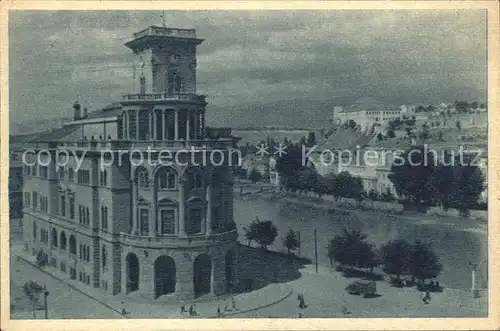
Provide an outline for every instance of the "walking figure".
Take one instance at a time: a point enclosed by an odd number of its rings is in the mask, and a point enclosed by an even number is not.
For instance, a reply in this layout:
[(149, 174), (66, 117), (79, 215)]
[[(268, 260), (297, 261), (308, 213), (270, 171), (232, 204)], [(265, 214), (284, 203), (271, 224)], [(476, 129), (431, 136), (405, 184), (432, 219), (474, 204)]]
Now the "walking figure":
[(303, 309), (307, 307), (307, 304), (306, 306), (303, 294), (299, 293), (297, 297), (297, 298), (299, 302), (299, 308)]
[(181, 314), (182, 313), (185, 313), (186, 311), (185, 305), (182, 305), (180, 309)]
[(298, 313), (298, 318), (302, 318), (302, 313)]
[(423, 292), (422, 295), (422, 301), (426, 304), (430, 303), (428, 301), (430, 300), (430, 296), (429, 292), (425, 291), (427, 292)]
[(217, 307), (217, 315), (220, 316), (221, 315), (220, 304), (218, 304)]
[(232, 299), (231, 297), (232, 308), (233, 310), (237, 310), (234, 297)]
[(189, 313), (192, 317), (194, 314), (194, 309), (193, 305), (190, 305), (189, 312)]

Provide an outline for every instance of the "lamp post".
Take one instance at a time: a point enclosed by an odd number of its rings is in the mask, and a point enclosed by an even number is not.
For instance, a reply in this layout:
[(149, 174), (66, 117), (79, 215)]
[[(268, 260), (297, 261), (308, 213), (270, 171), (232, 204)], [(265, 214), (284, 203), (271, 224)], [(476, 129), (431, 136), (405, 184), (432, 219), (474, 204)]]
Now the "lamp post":
[(474, 264), (469, 261), (469, 265), (472, 266), (472, 280), (471, 293), (473, 298), (478, 298), (479, 296), (479, 291), (476, 287), (476, 271), (478, 264), (476, 263)]
[(48, 319), (48, 313), (47, 298), (50, 293), (51, 292), (47, 291), (45, 284), (44, 286), (44, 293), (43, 291), (44, 299), (44, 303), (45, 315), (45, 319)]

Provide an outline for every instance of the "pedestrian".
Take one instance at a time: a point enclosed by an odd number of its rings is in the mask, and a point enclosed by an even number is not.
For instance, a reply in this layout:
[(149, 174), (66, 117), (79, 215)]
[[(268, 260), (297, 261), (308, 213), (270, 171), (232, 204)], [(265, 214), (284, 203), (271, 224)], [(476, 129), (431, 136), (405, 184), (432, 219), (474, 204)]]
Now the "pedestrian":
[(232, 308), (233, 310), (237, 310), (234, 297), (232, 297), (231, 300), (232, 304)]
[(186, 312), (186, 310), (185, 305), (181, 305), (181, 306), (180, 310), (181, 314)]
[(220, 305), (219, 303), (217, 306), (217, 315), (220, 317), (221, 314)]
[(190, 305), (189, 312), (189, 313), (191, 316), (194, 315), (194, 309), (193, 305)]
[(422, 292), (422, 302), (426, 304), (428, 304), (427, 300), (427, 296), (425, 292)]
[(425, 292), (426, 300), (427, 301), (429, 302), (431, 299), (430, 292), (428, 291)]
[(302, 313), (298, 313), (298, 318), (302, 318)]

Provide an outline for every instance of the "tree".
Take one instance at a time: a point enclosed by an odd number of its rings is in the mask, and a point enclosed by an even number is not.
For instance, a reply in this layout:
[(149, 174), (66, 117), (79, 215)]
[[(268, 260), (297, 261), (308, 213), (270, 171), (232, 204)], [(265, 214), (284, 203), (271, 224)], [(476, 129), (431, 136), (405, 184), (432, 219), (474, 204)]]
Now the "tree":
[(248, 180), (249, 179), (254, 183), (255, 183), (261, 180), (262, 176), (261, 173), (254, 168), (252, 168), (248, 176)]
[(381, 262), (383, 266), (383, 271), (388, 274), (394, 274), (399, 281), (400, 276), (404, 274), (408, 273), (410, 255), (411, 251), (411, 245), (408, 241), (404, 240), (394, 240), (396, 241), (391, 241), (381, 247), (380, 250)]
[(25, 295), (28, 297), (32, 304), (33, 312), (33, 317), (35, 320), (36, 316), (36, 305), (37, 305), (39, 301), (40, 295), (43, 291), (43, 287), (41, 285), (34, 281), (27, 281), (23, 286), (23, 290)]
[(364, 190), (361, 180), (359, 178), (351, 176), (348, 172), (344, 171), (336, 175), (334, 184), (337, 191), (338, 196), (342, 197), (347, 198), (357, 199)]
[(285, 248), (286, 246), (289, 255), (290, 254), (292, 253), (290, 252), (299, 248), (301, 243), (296, 232), (289, 228), (289, 230), (286, 235), (286, 236), (282, 238), (282, 242)]
[(476, 166), (461, 166), (459, 165), (455, 167), (455, 171), (457, 172), (456, 179), (458, 183), (454, 186), (459, 189), (457, 191), (456, 197), (453, 202), (457, 205), (454, 206), (459, 210), (461, 216), (466, 217), (470, 214), (469, 210), (475, 206), (481, 193), (484, 189), (484, 178), (481, 169)]
[(250, 246), (252, 241), (256, 241), (257, 236), (256, 227), (254, 224), (260, 221), (258, 217), (256, 217), (255, 221), (251, 223), (249, 228), (243, 228), (245, 232), (245, 239), (249, 240), (247, 245)]
[(317, 186), (318, 180), (318, 176), (315, 170), (310, 168), (306, 168), (302, 170), (301, 170), (298, 175), (299, 186), (299, 190), (304, 191), (313, 191), (316, 186)]
[(389, 129), (387, 132), (387, 137), (389, 138), (393, 138), (395, 137), (395, 133), (393, 129)]
[(416, 241), (412, 246), (409, 261), (409, 271), (411, 275), (423, 282), (427, 279), (436, 277), (440, 274), (443, 269), (442, 264), (440, 263), (438, 258), (430, 246), (420, 241)]
[(477, 101), (473, 101), (471, 104), (471, 108), (473, 109), (477, 109), (478, 107), (478, 102)]
[(330, 260), (330, 263), (333, 267), (333, 261), (334, 261), (346, 266), (364, 268), (372, 268), (377, 265), (376, 255), (373, 249), (373, 246), (365, 242), (366, 235), (363, 234), (358, 230), (349, 231), (344, 229), (342, 235), (337, 235), (332, 239), (329, 242), (327, 249), (328, 251), (327, 255)]
[(428, 206), (435, 197), (435, 192), (429, 184), (435, 171), (434, 157), (432, 151), (427, 151), (427, 155), (425, 155), (426, 150), (422, 147), (417, 150), (410, 149), (393, 161), (389, 178), (394, 185), (398, 195), (408, 198), (410, 203), (416, 206)]
[(306, 145), (308, 147), (312, 147), (316, 145), (316, 141), (315, 132), (311, 131), (310, 131), (307, 138)]
[(37, 266), (42, 267), (46, 266), (48, 263), (48, 254), (46, 253), (41, 249), (37, 252), (36, 257), (36, 262)]
[(250, 241), (256, 241), (263, 249), (267, 249), (267, 246), (271, 245), (274, 241), (277, 235), (277, 228), (273, 225), (271, 221), (262, 221), (257, 218), (250, 225), (249, 229), (245, 229), (246, 233), (245, 234), (245, 238)]
[(276, 168), (281, 178), (285, 180), (286, 185), (286, 179), (292, 177), (297, 176), (298, 172), (299, 172), (307, 167), (305, 166), (309, 163), (307, 159), (303, 160), (302, 149), (303, 145), (295, 144), (288, 145), (286, 151), (287, 153), (282, 155), (277, 159), (276, 164)]
[(319, 195), (317, 196), (320, 198), (324, 195), (328, 193), (328, 189), (327, 182), (325, 178), (325, 177), (318, 175), (317, 180), (316, 186), (314, 188), (314, 192)]
[(384, 139), (384, 136), (380, 133), (377, 134), (377, 139), (380, 141)]

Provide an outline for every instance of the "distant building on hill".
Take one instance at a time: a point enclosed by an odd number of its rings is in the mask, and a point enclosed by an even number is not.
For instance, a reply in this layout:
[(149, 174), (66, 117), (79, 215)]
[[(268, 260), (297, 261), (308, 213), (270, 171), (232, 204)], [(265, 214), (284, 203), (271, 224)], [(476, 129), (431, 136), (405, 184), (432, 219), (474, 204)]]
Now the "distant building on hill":
[(398, 118), (414, 114), (415, 108), (414, 106), (409, 106), (403, 105), (399, 106), (391, 105), (386, 105), (374, 100), (364, 98), (357, 101), (353, 104), (345, 107), (339, 106), (334, 107), (333, 114), (333, 123), (341, 124), (352, 120), (358, 124), (364, 132), (370, 129), (375, 125), (378, 125), (383, 127), (387, 126), (389, 122)]

